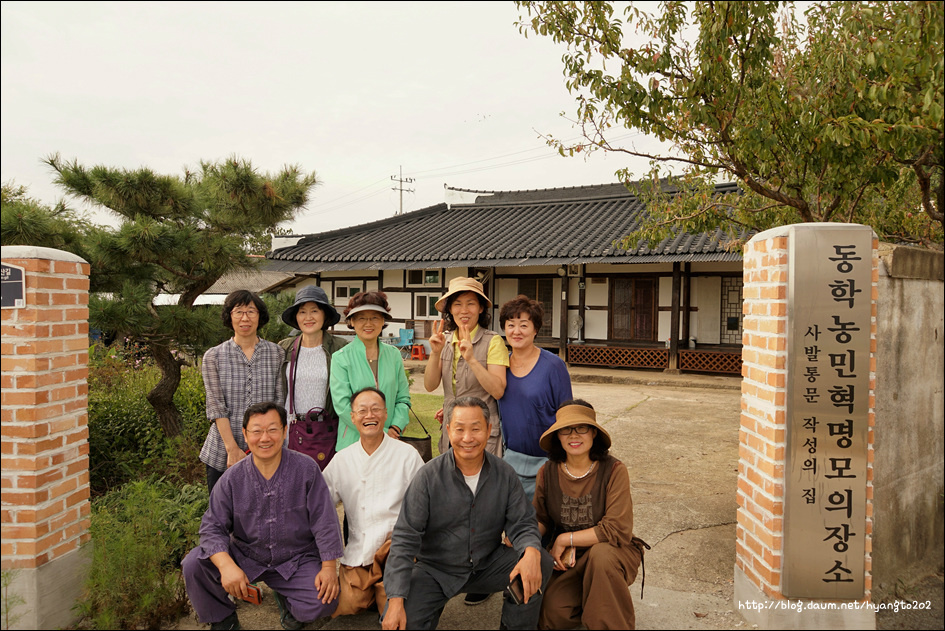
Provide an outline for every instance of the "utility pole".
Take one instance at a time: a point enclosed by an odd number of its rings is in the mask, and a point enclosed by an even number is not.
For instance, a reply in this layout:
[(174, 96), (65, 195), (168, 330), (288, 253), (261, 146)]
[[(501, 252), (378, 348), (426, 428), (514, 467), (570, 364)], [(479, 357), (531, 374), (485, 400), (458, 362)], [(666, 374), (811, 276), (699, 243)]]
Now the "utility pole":
[(400, 175), (399, 177), (391, 175), (391, 180), (399, 183), (399, 187), (392, 187), (392, 190), (399, 191), (400, 195), (400, 205), (398, 215), (403, 215), (403, 192), (415, 192), (415, 189), (404, 189), (402, 185), (413, 183), (415, 178), (403, 178), (402, 171), (402, 164), (400, 167)]

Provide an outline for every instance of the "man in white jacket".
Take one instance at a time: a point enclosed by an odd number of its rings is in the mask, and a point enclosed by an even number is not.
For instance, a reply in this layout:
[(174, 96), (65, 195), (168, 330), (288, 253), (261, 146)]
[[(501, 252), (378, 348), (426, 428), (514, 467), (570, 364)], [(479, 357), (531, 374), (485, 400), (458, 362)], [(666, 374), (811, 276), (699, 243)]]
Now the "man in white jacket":
[(351, 399), (351, 417), (360, 434), (360, 440), (337, 453), (323, 472), (334, 502), (342, 501), (349, 528), (349, 537), (339, 567), (340, 590), (339, 605), (333, 616), (356, 614), (375, 604), (382, 613), (387, 602), (383, 583), (383, 571), (390, 544), (390, 534), (398, 517), (407, 487), (423, 463), (416, 449), (389, 436), (384, 428), (387, 417), (385, 396), (378, 388), (368, 387), (356, 392)]

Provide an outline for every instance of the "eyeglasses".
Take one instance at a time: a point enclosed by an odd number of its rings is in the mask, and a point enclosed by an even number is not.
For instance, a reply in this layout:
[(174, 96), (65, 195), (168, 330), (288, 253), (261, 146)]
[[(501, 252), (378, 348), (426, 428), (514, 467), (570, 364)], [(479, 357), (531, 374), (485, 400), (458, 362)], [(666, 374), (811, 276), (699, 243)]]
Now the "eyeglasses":
[(261, 438), (264, 434), (269, 436), (271, 438), (275, 438), (279, 437), (282, 433), (282, 428), (273, 427), (266, 430), (262, 430), (258, 429), (247, 431), (247, 435), (255, 439)]
[(372, 316), (368, 315), (356, 314), (352, 319), (353, 322), (367, 324), (367, 323), (374, 324), (382, 323), (385, 319), (381, 316)]
[(376, 406), (371, 408), (361, 407), (352, 410), (352, 413), (356, 416), (360, 418), (366, 417), (369, 413), (374, 416), (380, 416), (386, 412), (386, 408)]
[(232, 311), (231, 316), (233, 319), (240, 320), (245, 317), (251, 319), (256, 318), (259, 314), (258, 310), (253, 309), (251, 310), (246, 310)]
[(591, 426), (582, 424), (568, 427), (561, 429), (558, 433), (566, 436), (570, 435), (574, 433), (581, 435), (587, 434), (590, 430)]

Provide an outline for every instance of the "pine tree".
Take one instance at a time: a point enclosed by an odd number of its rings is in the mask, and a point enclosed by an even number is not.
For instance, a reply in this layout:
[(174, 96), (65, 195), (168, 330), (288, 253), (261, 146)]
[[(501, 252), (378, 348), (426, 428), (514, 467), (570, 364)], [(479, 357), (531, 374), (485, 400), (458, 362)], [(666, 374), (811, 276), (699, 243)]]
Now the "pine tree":
[[(197, 171), (186, 170), (183, 177), (156, 174), (147, 168), (129, 170), (100, 166), (88, 169), (77, 162), (67, 163), (55, 154), (44, 161), (57, 172), (56, 183), (74, 197), (110, 210), (121, 221), (116, 229), (101, 228), (90, 231), (87, 249), (94, 286), (105, 294), (93, 294), (90, 300), (90, 320), (97, 328), (126, 335), (144, 345), (162, 374), (160, 381), (147, 396), (166, 435), (173, 436), (182, 432), (181, 416), (172, 399), (180, 383), (182, 359), (211, 344), (221, 328), (216, 311), (193, 307), (197, 298), (226, 273), (253, 265), (247, 254), (265, 233), (294, 216), (305, 204), (317, 177), (291, 165), (274, 174), (258, 173), (248, 161), (233, 157), (218, 163), (201, 162)], [(156, 306), (155, 297), (159, 294), (180, 295), (176, 305)]]

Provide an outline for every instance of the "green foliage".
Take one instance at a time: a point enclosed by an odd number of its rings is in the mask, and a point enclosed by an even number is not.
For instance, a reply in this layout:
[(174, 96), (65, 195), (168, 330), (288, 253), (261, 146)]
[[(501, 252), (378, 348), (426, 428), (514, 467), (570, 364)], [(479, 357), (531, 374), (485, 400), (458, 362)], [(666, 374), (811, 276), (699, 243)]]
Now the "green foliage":
[(13, 587), (19, 571), (10, 569), (11, 570), (3, 570), (0, 574), (0, 617), (3, 629), (10, 629), (15, 626), (23, 614), (17, 611), (21, 606), (25, 604), (25, 600)]
[(184, 367), (180, 389), (175, 393), (175, 402), (182, 413), (182, 433), (175, 437), (166, 437), (151, 406), (146, 405), (146, 395), (160, 379), (160, 372), (150, 364), (141, 362), (133, 352), (117, 346), (107, 347), (97, 344), (90, 347), (89, 390), (89, 432), (90, 484), (93, 496), (99, 496), (130, 481), (150, 474), (159, 475), (177, 483), (198, 482), (204, 480), (204, 470), (198, 457), (208, 426), (205, 414), (205, 394), (198, 367)]
[[(625, 2), (517, 2), (526, 15), (517, 25), (524, 34), (537, 33), (567, 46), (563, 58), (567, 87), (577, 98), (577, 116), (586, 137), (577, 146), (550, 139), (563, 155), (602, 149), (651, 159), (651, 172), (635, 187), (647, 203), (653, 221), (635, 235), (656, 244), (678, 230), (701, 232), (723, 228), (736, 243), (748, 231), (801, 222), (851, 222), (869, 224), (883, 240), (911, 242), (942, 249), (945, 222), (943, 183), (943, 15), (943, 2), (823, 2), (812, 5), (802, 25), (796, 20), (791, 2), (685, 2), (666, 1), (651, 15)], [(652, 152), (611, 144), (607, 138), (629, 127), (670, 143), (668, 150)], [(740, 191), (719, 198), (711, 188), (720, 178), (739, 182)], [(618, 173), (628, 185), (636, 176), (625, 168)], [(671, 165), (682, 169), (667, 180)]]
[(109, 629), (126, 628), (157, 628), (162, 621), (184, 615), (189, 606), (179, 565), (186, 553), (200, 542), (198, 533), (201, 516), (208, 505), (206, 486), (201, 485), (186, 485), (179, 487), (160, 478), (131, 482), (102, 498), (92, 501), (91, 532), (94, 556), (84, 598), (76, 606), (83, 618), (79, 628)]
[[(180, 434), (183, 420), (174, 403), (182, 365), (219, 340), (221, 327), (212, 310), (194, 307), (195, 300), (226, 273), (253, 266), (248, 250), (264, 235), (291, 218), (305, 205), (310, 190), (316, 183), (315, 174), (305, 174), (296, 166), (287, 166), (277, 173), (259, 174), (249, 162), (234, 157), (218, 163), (201, 162), (197, 171), (186, 170), (183, 177), (157, 174), (148, 169), (129, 170), (98, 166), (87, 168), (76, 161), (68, 163), (55, 154), (45, 161), (56, 173), (56, 182), (69, 194), (112, 211), (121, 223), (116, 229), (100, 228), (88, 232), (87, 245), (93, 283), (103, 292), (89, 300), (91, 326), (117, 337), (129, 337), (146, 346), (162, 376), (148, 394), (148, 402), (154, 407), (162, 430), (168, 437)], [(157, 294), (179, 295), (176, 305), (156, 305)]]
[(70, 252), (87, 259), (88, 254), (85, 247), (85, 238), (91, 227), (86, 219), (60, 202), (55, 207), (51, 208), (28, 196), (26, 188), (9, 183), (3, 185), (0, 191), (0, 242), (3, 246), (23, 245), (54, 248)]
[(281, 314), (294, 303), (295, 295), (293, 292), (282, 292), (276, 295), (270, 294), (263, 294), (260, 296), (266, 305), (269, 312), (270, 319), (268, 323), (258, 331), (258, 335), (262, 338), (275, 343), (293, 335), (298, 334), (297, 330), (285, 324), (281, 318)]

